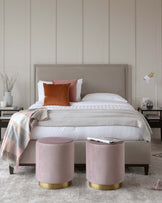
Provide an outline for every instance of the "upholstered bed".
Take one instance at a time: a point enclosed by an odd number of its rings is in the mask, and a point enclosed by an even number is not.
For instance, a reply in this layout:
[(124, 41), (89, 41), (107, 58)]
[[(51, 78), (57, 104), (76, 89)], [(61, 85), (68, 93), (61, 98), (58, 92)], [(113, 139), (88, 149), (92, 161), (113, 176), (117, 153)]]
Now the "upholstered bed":
[[(44, 80), (49, 81), (53, 79), (53, 78), (58, 79), (68, 80), (76, 78), (83, 78), (82, 92), (82, 96), (91, 93), (99, 93), (104, 92), (115, 93), (120, 95), (124, 98), (128, 100), (131, 105), (132, 99), (132, 88), (131, 69), (126, 65), (114, 65), (108, 64), (102, 65), (98, 64), (92, 65), (50, 65), (35, 65), (34, 70), (34, 85), (32, 94), (33, 96), (33, 102), (37, 101), (37, 84), (39, 80)], [(125, 165), (138, 167), (136, 166), (144, 167), (145, 171), (145, 174), (148, 174), (149, 164), (150, 163), (151, 145), (150, 141), (146, 140), (125, 140)], [(35, 165), (35, 146), (36, 140), (32, 139), (23, 154), (20, 160), (20, 165)], [(77, 139), (79, 140), (75, 140), (75, 164), (85, 164), (85, 140), (81, 140)], [(41, 131), (35, 130), (33, 134), (38, 133)], [(13, 173), (13, 168), (10, 167), (10, 173)]]

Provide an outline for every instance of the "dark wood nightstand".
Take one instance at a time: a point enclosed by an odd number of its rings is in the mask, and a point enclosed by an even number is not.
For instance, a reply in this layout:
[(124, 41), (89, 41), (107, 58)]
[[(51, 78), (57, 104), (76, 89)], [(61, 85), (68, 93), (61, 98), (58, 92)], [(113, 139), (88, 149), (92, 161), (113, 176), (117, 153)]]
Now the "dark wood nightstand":
[(139, 111), (144, 115), (148, 122), (151, 128), (160, 128), (161, 130), (161, 142), (162, 140), (162, 107), (155, 108), (148, 110), (150, 109), (145, 109), (138, 107), (138, 111)]
[(0, 106), (0, 142), (1, 140), (1, 128), (6, 128), (9, 122), (11, 115), (19, 111), (24, 109), (21, 107), (7, 107), (1, 108)]

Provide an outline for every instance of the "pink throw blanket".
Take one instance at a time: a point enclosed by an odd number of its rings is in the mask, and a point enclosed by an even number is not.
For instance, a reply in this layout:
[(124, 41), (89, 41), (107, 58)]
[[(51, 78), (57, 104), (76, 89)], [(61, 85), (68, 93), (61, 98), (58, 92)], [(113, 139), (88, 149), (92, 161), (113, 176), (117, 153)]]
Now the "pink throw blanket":
[(8, 161), (10, 166), (18, 168), (20, 157), (27, 146), (30, 140), (31, 129), (33, 128), (33, 123), (34, 121), (45, 120), (47, 117), (47, 110), (42, 108), (43, 109), (29, 110), (24, 110), (13, 114), (11, 118), (5, 133), (1, 148), (1, 158), (4, 160)]

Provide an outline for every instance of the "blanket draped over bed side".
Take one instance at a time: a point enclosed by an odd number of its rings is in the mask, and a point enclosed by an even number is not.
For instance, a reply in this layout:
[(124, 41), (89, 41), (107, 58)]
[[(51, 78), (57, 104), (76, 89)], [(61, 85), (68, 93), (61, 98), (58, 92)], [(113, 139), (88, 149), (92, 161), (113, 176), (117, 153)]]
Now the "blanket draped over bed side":
[(19, 161), (20, 157), (23, 152), (27, 146), (30, 140), (31, 129), (33, 128), (33, 123), (34, 121), (45, 120), (47, 117), (47, 110), (45, 109), (38, 109), (36, 110), (24, 110), (13, 114), (11, 118), (5, 133), (1, 148), (1, 158), (4, 160), (8, 161), (10, 166), (16, 166), (18, 169)]

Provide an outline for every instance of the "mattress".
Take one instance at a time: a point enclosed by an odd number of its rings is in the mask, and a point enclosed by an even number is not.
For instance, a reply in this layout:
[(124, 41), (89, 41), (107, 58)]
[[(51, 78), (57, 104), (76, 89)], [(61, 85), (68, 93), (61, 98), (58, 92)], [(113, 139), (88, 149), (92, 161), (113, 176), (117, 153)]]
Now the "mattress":
[[(117, 102), (111, 101), (107, 102), (103, 101), (96, 101), (84, 102), (82, 101), (80, 102), (71, 103), (71, 106), (47, 106), (43, 107), (43, 104), (37, 102), (30, 107), (30, 109), (42, 108), (47, 108), (49, 112), (49, 117), (47, 121), (42, 121), (37, 124), (32, 131), (31, 135), (31, 139), (38, 139), (44, 137), (69, 137), (75, 140), (84, 140), (88, 137), (102, 138), (111, 137), (118, 138), (124, 140), (132, 141), (143, 140), (150, 141), (151, 139), (149, 125), (148, 127), (147, 122), (128, 102)], [(81, 119), (84, 125), (80, 125), (79, 121), (81, 114), (74, 119), (72, 115), (70, 118), (68, 112), (72, 111), (74, 116), (74, 114), (78, 109), (80, 113), (85, 112), (89, 110), (93, 112), (96, 117), (94, 121), (96, 125), (93, 125), (93, 122), (89, 122), (86, 126), (84, 120), (85, 119), (84, 115)], [(103, 109), (107, 113), (115, 111), (117, 114), (116, 118), (110, 117), (109, 120), (114, 120), (112, 125), (106, 125), (105, 118), (108, 116), (101, 118), (104, 113)], [(140, 120), (136, 120), (136, 117), (132, 119), (125, 118), (127, 119), (126, 125), (123, 125), (122, 120), (128, 114), (121, 114), (122, 111), (137, 115), (137, 117), (140, 117)], [(69, 121), (73, 120), (73, 124), (78, 118), (78, 125), (71, 126)], [(56, 125), (56, 122), (55, 116), (60, 117)], [(61, 112), (64, 112), (65, 117), (61, 117)], [(117, 119), (122, 123), (122, 125), (118, 125)], [(120, 111), (120, 119), (118, 119), (118, 111)], [(101, 117), (97, 117), (99, 111), (101, 111), (100, 116)], [(102, 120), (103, 125), (100, 125), (99, 120)], [(61, 127), (59, 122), (62, 122)], [(68, 125), (64, 125), (65, 122)], [(91, 117), (89, 120), (93, 119)]]

